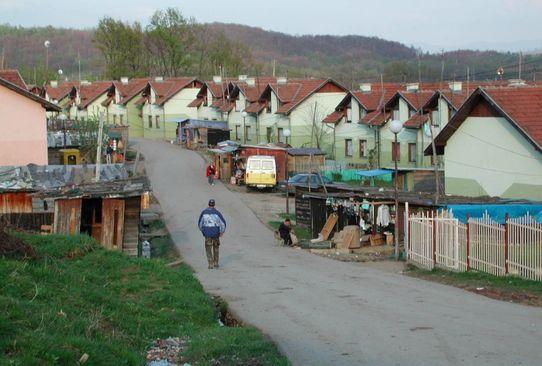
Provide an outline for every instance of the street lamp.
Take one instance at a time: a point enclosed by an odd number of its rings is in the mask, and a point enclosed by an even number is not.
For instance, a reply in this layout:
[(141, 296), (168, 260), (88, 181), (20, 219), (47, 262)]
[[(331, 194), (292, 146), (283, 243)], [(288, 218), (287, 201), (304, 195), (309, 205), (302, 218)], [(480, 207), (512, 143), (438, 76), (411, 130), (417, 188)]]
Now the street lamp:
[(50, 44), (51, 44), (49, 40), (45, 40), (47, 41), (44, 41), (44, 45), (46, 52), (45, 64), (46, 80), (47, 78), (48, 71), (49, 59), (49, 50)]
[[(290, 214), (289, 205), (289, 185), (288, 164), (288, 149), (286, 149), (285, 152), (285, 168), (286, 188), (286, 212), (288, 216)], [(283, 135), (287, 138), (291, 135), (291, 133), (290, 129), (286, 129), (283, 131)]]
[(399, 228), (398, 226), (399, 220), (398, 221), (399, 215), (398, 182), (398, 159), (400, 155), (400, 151), (397, 147), (397, 135), (402, 131), (403, 127), (403, 122), (396, 120), (392, 120), (389, 125), (389, 129), (394, 135), (394, 143), (392, 151), (392, 157), (394, 161), (395, 173), (394, 185), (395, 201), (395, 220), (394, 231), (395, 253), (395, 259), (399, 261), (399, 240), (398, 236)]
[(288, 139), (291, 135), (291, 130), (287, 128), (288, 129), (284, 129), (283, 134), (284, 137), (286, 137), (286, 142), (288, 145)]
[(247, 132), (245, 122), (246, 122), (246, 118), (248, 114), (246, 111), (243, 111), (241, 114), (243, 118), (243, 143), (246, 144), (247, 138)]

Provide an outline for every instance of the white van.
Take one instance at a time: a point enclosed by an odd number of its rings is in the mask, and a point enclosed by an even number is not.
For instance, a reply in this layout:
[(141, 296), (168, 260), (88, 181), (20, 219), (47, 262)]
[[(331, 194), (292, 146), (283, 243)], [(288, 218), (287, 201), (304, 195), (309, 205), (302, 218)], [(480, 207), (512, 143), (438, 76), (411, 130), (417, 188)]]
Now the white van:
[(247, 162), (245, 180), (248, 189), (254, 187), (258, 188), (271, 188), (275, 187), (277, 183), (276, 165), (275, 158), (272, 156), (258, 155), (248, 156)]

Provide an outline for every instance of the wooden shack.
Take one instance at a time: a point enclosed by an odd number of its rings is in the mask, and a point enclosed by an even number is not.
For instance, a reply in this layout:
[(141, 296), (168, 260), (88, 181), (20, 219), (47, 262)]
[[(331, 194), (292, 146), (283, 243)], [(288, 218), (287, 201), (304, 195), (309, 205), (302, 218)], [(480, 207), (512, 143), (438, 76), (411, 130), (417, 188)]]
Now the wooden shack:
[(102, 165), (100, 181), (93, 182), (89, 174), (95, 171), (93, 166), (81, 167), (83, 166), (71, 166), (23, 167), (8, 179), (0, 183), (0, 221), (9, 226), (21, 229), (39, 231), (45, 226), (50, 226), (54, 233), (69, 235), (84, 233), (92, 237), (109, 249), (121, 250), (129, 255), (137, 256), (138, 251), (140, 211), (143, 197), (150, 190), (147, 177), (130, 178), (122, 165)]

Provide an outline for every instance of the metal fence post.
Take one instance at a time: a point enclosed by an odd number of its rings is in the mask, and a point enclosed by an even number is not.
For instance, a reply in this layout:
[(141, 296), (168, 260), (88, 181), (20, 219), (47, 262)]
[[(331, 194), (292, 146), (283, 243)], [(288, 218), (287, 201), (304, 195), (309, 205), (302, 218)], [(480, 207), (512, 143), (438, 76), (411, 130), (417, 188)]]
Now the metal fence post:
[(467, 218), (466, 235), (466, 270), (469, 271), (470, 269), (470, 214), (467, 214)]
[(508, 239), (509, 231), (509, 215), (507, 212), (505, 215), (505, 220), (504, 229), (505, 227), (504, 236), (504, 262), (505, 274), (508, 274), (509, 270), (508, 269), (508, 263), (509, 237)]

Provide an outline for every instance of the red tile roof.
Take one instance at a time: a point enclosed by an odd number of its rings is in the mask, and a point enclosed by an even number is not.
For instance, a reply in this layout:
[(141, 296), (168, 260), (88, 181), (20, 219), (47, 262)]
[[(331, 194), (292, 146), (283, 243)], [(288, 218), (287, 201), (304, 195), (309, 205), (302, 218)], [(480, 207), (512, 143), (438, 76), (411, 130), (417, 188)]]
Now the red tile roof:
[(499, 106), (501, 110), (513, 120), (519, 128), (523, 130), (532, 140), (542, 147), (542, 87), (519, 87), (517, 88), (483, 88), (484, 92)]
[(325, 123), (337, 123), (343, 118), (346, 116), (346, 112), (343, 108), (343, 110), (335, 111), (328, 115), (322, 122)]
[(233, 109), (235, 104), (234, 102), (226, 101), (222, 106), (217, 109), (222, 112), (229, 112)]
[(416, 113), (416, 114), (403, 123), (403, 127), (408, 128), (418, 128), (420, 127), (429, 120), (429, 114), (422, 114)]
[(0, 78), (0, 85), (17, 93), (34, 101), (40, 104), (48, 111), (54, 111), (58, 112), (62, 109), (57, 105), (48, 101), (45, 99), (31, 92), (26, 89), (19, 86), (7, 80)]
[(249, 113), (253, 113), (255, 114), (259, 113), (265, 108), (267, 104), (262, 102), (252, 102), (246, 109), (245, 107), (245, 112)]
[(331, 79), (314, 79), (311, 78), (307, 79), (298, 79), (288, 80), (285, 85), (273, 84), (269, 84), (273, 89), (283, 104), (278, 108), (276, 113), (283, 114), (287, 114), (290, 112), (307, 98), (316, 93), (326, 86), (330, 85), (345, 93), (348, 91), (342, 86)]
[(115, 88), (118, 90), (121, 98), (120, 103), (121, 105), (125, 105), (136, 96), (144, 90), (151, 78), (136, 78), (132, 79), (129, 79), (127, 84), (120, 81), (114, 81)]
[(0, 70), (0, 78), (1, 78), (23, 89), (27, 90), (28, 88), (26, 84), (18, 71), (19, 70), (11, 69), (6, 69), (4, 70)]
[[(524, 86), (522, 87), (481, 87), (476, 89), (465, 102), (450, 121), (437, 136), (434, 141), (440, 154), (447, 141), (457, 130), (465, 120), (469, 117), (476, 106), (483, 102), (489, 103), (490, 108), (494, 109), (497, 114), (504, 117), (529, 141), (542, 153), (542, 116), (540, 112), (542, 109), (542, 86)], [(425, 152), (427, 154), (433, 153), (430, 145)]]
[(81, 109), (85, 109), (90, 104), (98, 98), (105, 93), (107, 93), (113, 84), (111, 81), (97, 81), (89, 84), (84, 84), (79, 87), (80, 103), (78, 107)]
[(397, 93), (399, 95), (403, 97), (416, 111), (425, 105), (434, 94), (436, 90), (421, 90), (417, 92), (409, 92), (401, 91)]
[(189, 102), (188, 107), (198, 107), (202, 105), (204, 101), (204, 99), (203, 97), (199, 97), (195, 99), (190, 103)]
[(75, 88), (80, 88), (80, 82), (61, 82), (56, 86), (52, 87), (49, 83), (44, 86), (44, 92), (48, 95), (51, 100), (55, 100), (59, 101), (64, 98)]
[(199, 84), (201, 88), (201, 83), (196, 78), (192, 77), (180, 77), (178, 78), (169, 78), (162, 81), (157, 81), (153, 80), (149, 82), (149, 83), (156, 93), (157, 94), (156, 105), (162, 105), (170, 99), (181, 90), (190, 86), (194, 83)]
[(387, 112), (385, 114), (381, 111), (380, 110), (376, 110), (376, 111), (371, 112), (366, 115), (362, 118), (361, 123), (373, 126), (381, 126), (391, 117), (391, 113)]
[(395, 83), (385, 83), (383, 91), (380, 84), (375, 84), (372, 88), (370, 92), (356, 91), (351, 92), (351, 95), (354, 96), (363, 107), (368, 111), (372, 111), (376, 110), (380, 108), (398, 91), (402, 88), (401, 84)]

